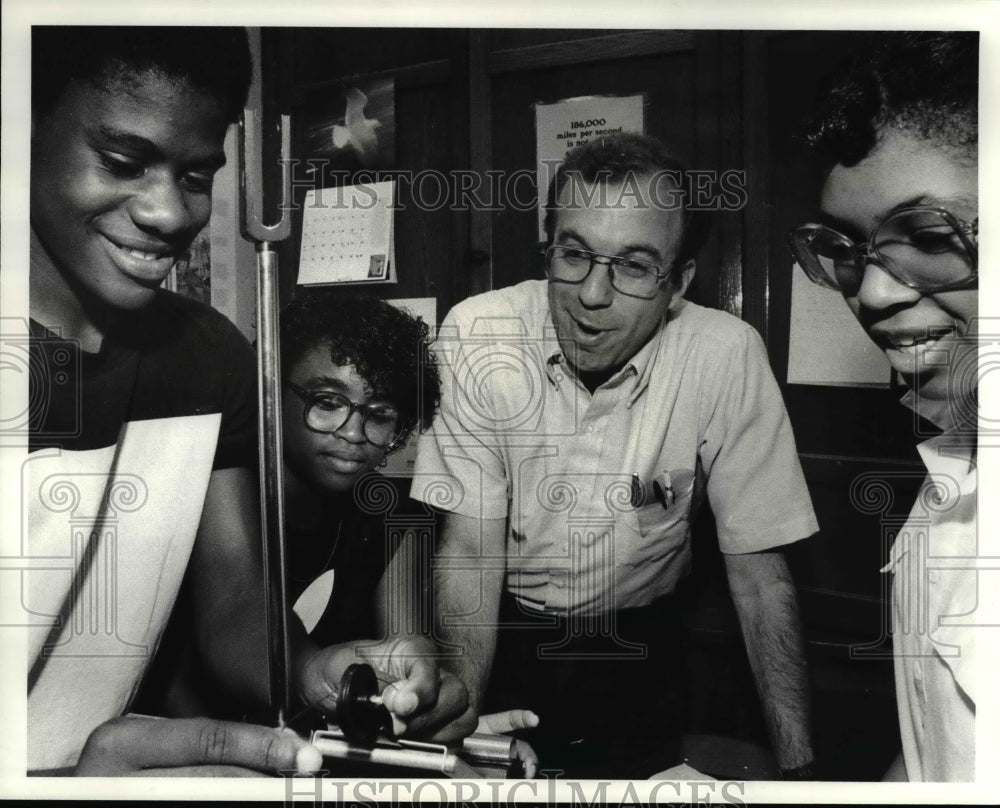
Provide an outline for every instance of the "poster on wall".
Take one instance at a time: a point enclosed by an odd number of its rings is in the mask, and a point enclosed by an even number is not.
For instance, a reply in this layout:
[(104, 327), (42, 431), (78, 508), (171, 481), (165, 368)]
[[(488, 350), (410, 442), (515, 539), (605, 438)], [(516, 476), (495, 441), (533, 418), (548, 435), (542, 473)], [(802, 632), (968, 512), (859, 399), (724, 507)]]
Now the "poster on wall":
[(294, 198), (300, 245), (297, 284), (313, 285), (349, 283), (396, 283), (396, 271), (393, 247), (394, 182), (379, 180), (379, 172), (395, 168), (395, 85), (392, 78), (355, 77), (298, 89), (293, 107)]
[(549, 183), (557, 167), (571, 149), (602, 135), (624, 132), (644, 133), (644, 120), (645, 94), (626, 96), (584, 96), (566, 99), (547, 104), (535, 103), (538, 206), (538, 223), (539, 241), (544, 240), (544, 213)]
[(302, 90), (293, 112), (293, 129), (296, 139), (295, 157), (304, 163), (303, 171), (314, 180), (314, 188), (353, 183), (353, 175), (360, 171), (370, 172), (395, 168), (395, 91), (393, 78), (366, 79), (359, 77)]

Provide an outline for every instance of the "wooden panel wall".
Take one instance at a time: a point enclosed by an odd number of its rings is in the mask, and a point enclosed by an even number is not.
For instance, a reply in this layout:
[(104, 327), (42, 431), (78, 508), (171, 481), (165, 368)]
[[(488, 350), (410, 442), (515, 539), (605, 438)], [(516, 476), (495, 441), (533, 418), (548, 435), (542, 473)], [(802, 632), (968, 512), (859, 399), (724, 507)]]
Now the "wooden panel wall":
[[(429, 29), (416, 32), (405, 29), (310, 29), (271, 29), (268, 34), (273, 49), (279, 53), (272, 97), (278, 98), (282, 107), (293, 114), (310, 96), (323, 91), (338, 92), (338, 82), (352, 78), (393, 78), (395, 89), (396, 141), (396, 170), (405, 170), (412, 176), (423, 174), (446, 177), (455, 169), (467, 168), (469, 157), (468, 106), (468, 52), (466, 32), (449, 29)], [(470, 293), (463, 267), (465, 256), (459, 245), (468, 241), (468, 216), (454, 211), (446, 198), (439, 204), (421, 204), (417, 185), (404, 179), (397, 181), (397, 213), (395, 217), (395, 249), (398, 284), (345, 288), (344, 294), (361, 291), (383, 297), (437, 297), (442, 316), (448, 307)], [(302, 222), (300, 212), (294, 215), (293, 237), (282, 248), (282, 299), (288, 301), (294, 293)], [(433, 194), (426, 192), (423, 198), (433, 202)], [(297, 192), (299, 202), (306, 189)]]
[[(493, 169), (510, 174), (535, 164), (535, 103), (550, 103), (564, 98), (605, 94), (646, 96), (646, 132), (659, 136), (688, 164), (694, 155), (694, 36), (672, 34), (656, 40), (642, 39), (635, 44), (661, 50), (647, 53), (645, 48), (626, 49), (622, 34), (584, 39), (577, 30), (572, 40), (557, 48), (539, 45), (493, 52), (490, 57), (492, 106)], [(491, 213), (494, 250), (492, 254), (494, 286), (507, 286), (528, 278), (543, 278), (535, 210), (520, 209), (508, 199), (503, 200), (503, 210)]]
[[(846, 495), (858, 475), (880, 470), (893, 480), (898, 503), (913, 497), (915, 461), (913, 425), (897, 402), (901, 392), (785, 385), (788, 351), (791, 263), (784, 241), (787, 228), (811, 216), (819, 185), (794, 136), (812, 101), (818, 81), (862, 35), (842, 32), (793, 32), (428, 29), (273, 29), (264, 33), (272, 106), (287, 108), (313, 88), (351, 76), (392, 76), (396, 84), (397, 167), (413, 171), (498, 170), (509, 172), (534, 168), (534, 103), (597, 93), (647, 94), (647, 131), (665, 140), (693, 169), (744, 170), (748, 204), (740, 211), (718, 211), (689, 298), (742, 316), (765, 336), (775, 374), (782, 386), (823, 532), (792, 550), (792, 564), (801, 587), (808, 628), (818, 636), (843, 634), (845, 644), (879, 635), (883, 611), (884, 519), (859, 511)], [(441, 207), (422, 211), (403, 187), (396, 221), (399, 285), (365, 287), (384, 297), (437, 297), (439, 317), (466, 296), (540, 275), (535, 212)], [(297, 235), (283, 247), (283, 298), (292, 296), (298, 248)]]

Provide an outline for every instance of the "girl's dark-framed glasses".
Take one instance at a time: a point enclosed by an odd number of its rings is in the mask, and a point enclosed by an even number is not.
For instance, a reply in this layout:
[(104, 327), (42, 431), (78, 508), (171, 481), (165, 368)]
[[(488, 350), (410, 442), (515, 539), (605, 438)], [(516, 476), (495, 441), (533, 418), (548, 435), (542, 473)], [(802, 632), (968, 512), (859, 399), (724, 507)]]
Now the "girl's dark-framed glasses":
[(362, 420), (362, 430), (367, 441), (380, 448), (391, 447), (402, 439), (399, 410), (389, 405), (355, 404), (342, 395), (330, 391), (308, 390), (290, 382), (286, 382), (287, 387), (304, 402), (303, 419), (305, 426), (311, 431), (321, 433), (334, 433), (341, 429), (355, 412), (360, 413)]

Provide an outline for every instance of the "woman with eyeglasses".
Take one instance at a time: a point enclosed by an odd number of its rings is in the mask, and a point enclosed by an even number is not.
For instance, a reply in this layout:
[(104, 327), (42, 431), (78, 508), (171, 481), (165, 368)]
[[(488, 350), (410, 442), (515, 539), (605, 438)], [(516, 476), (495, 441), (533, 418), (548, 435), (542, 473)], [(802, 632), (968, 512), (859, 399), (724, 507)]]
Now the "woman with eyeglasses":
[[(317, 288), (304, 291), (284, 310), (281, 320), (284, 479), (289, 597), (310, 638), (323, 647), (335, 645), (373, 665), (380, 680), (390, 681), (382, 671), (385, 644), (369, 642), (388, 638), (390, 651), (409, 657), (434, 657), (438, 648), (424, 636), (431, 631), (429, 587), (430, 543), (434, 538), (432, 513), (408, 496), (409, 481), (378, 473), (389, 455), (405, 446), (413, 430), (429, 425), (440, 399), (440, 381), (426, 323), (383, 301), (365, 296), (347, 297), (332, 289)], [(503, 733), (536, 725), (538, 718), (526, 709), (481, 716), (476, 724), (463, 715), (465, 690), (453, 674), (444, 671), (436, 709), (406, 721), (393, 716), (394, 732), (415, 731), (431, 741), (450, 742), (472, 732)], [(516, 740), (514, 750), (524, 775), (534, 777), (538, 757), (526, 743)]]
[(425, 526), (429, 514), (414, 511), (402, 485), (376, 471), (390, 454), (404, 447), (412, 430), (430, 421), (440, 395), (438, 373), (430, 350), (427, 325), (384, 301), (368, 297), (346, 297), (338, 290), (318, 288), (302, 292), (285, 310), (281, 319), (281, 346), (284, 383), (283, 407), (284, 481), (288, 552), (288, 589), (296, 611), (312, 638), (324, 646), (364, 638), (382, 638), (392, 631), (420, 631), (421, 626), (408, 624), (424, 618), (419, 613), (418, 534), (399, 540), (408, 528)]
[(970, 781), (975, 779), (975, 640), (977, 577), (967, 560), (976, 555), (977, 472), (978, 152), (978, 34), (887, 34), (878, 52), (865, 54), (833, 79), (825, 90), (808, 140), (826, 168), (818, 220), (792, 230), (790, 242), (796, 261), (814, 282), (837, 291), (910, 389), (902, 402), (942, 431), (918, 446), (929, 473), (906, 524), (897, 536), (885, 571), (893, 574), (893, 644), (902, 751), (885, 778), (919, 781)]

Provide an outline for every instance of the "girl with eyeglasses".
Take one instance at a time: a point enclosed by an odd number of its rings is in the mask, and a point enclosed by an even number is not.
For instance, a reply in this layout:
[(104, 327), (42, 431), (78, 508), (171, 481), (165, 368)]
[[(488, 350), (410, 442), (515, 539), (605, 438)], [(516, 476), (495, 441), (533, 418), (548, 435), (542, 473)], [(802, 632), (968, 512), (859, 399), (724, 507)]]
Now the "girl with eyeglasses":
[[(416, 511), (398, 479), (378, 473), (390, 454), (404, 447), (411, 432), (431, 419), (440, 394), (438, 376), (430, 349), (427, 325), (384, 301), (369, 297), (347, 297), (337, 289), (307, 289), (288, 306), (281, 318), (285, 511), (288, 535), (288, 585), (295, 609), (310, 635), (322, 645), (382, 636), (415, 617), (417, 593), (419, 528), (431, 517), (420, 505)], [(392, 530), (391, 522), (418, 530), (401, 543), (402, 530)]]
[(861, 56), (832, 80), (824, 93), (808, 140), (826, 167), (818, 219), (790, 232), (790, 244), (797, 262), (813, 281), (838, 292), (909, 389), (902, 403), (942, 430), (918, 447), (929, 472), (906, 525), (898, 533), (884, 572), (892, 574), (893, 648), (902, 751), (885, 778), (918, 781), (970, 781), (975, 779), (975, 680), (977, 574), (972, 567), (977, 553), (978, 207), (978, 34), (886, 34), (881, 49)]

